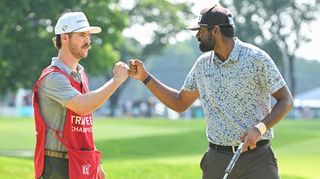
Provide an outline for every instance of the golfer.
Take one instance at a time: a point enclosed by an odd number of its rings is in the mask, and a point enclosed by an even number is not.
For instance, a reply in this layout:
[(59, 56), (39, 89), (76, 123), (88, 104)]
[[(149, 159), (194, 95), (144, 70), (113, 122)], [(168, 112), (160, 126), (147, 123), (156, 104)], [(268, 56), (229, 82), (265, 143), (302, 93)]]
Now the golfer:
[(55, 45), (59, 52), (57, 57), (53, 57), (51, 65), (44, 69), (39, 79), (34, 86), (33, 104), (36, 127), (36, 144), (34, 160), (36, 178), (51, 179), (101, 179), (105, 178), (105, 174), (101, 164), (101, 154), (95, 147), (93, 139), (92, 130), (93, 124), (92, 113), (100, 107), (128, 77), (128, 65), (122, 62), (116, 63), (113, 70), (114, 76), (100, 88), (91, 92), (89, 90), (87, 77), (85, 72), (79, 61), (87, 56), (90, 48), (90, 35), (101, 32), (101, 27), (90, 26), (85, 14), (81, 12), (70, 12), (62, 15), (57, 22), (55, 29)]
[[(269, 55), (264, 51), (253, 45), (244, 42), (234, 36), (234, 23), (229, 10), (219, 5), (209, 8), (203, 9), (200, 14), (197, 24), (188, 29), (197, 31), (196, 36), (199, 42), (199, 48), (204, 53), (197, 60), (186, 78), (182, 88), (178, 91), (163, 84), (148, 72), (141, 61), (136, 59), (130, 62), (130, 74), (132, 78), (142, 81), (155, 96), (168, 107), (178, 112), (184, 112), (198, 98), (200, 98), (207, 124), (207, 138), (209, 142), (209, 148), (201, 160), (202, 179), (223, 179), (225, 169), (241, 141), (244, 141), (244, 150), (228, 178), (237, 179), (279, 179), (278, 166), (269, 140), (274, 136), (271, 128), (283, 118), (291, 109), (293, 99), (283, 78)], [(271, 97), (275, 98), (276, 102), (272, 108), (271, 104)]]

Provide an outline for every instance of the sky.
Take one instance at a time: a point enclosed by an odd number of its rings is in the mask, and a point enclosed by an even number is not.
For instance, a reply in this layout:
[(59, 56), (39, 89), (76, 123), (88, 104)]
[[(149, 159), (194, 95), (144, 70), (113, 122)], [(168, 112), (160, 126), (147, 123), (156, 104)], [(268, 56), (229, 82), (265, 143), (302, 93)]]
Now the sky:
[[(310, 33), (311, 41), (302, 45), (296, 52), (297, 56), (312, 60), (316, 59), (320, 61), (320, 50), (316, 50), (320, 47), (320, 39), (319, 34), (318, 36), (316, 32), (320, 30), (320, 19), (317, 20), (317, 21), (310, 25), (310, 31), (304, 32), (306, 33)], [(141, 43), (146, 44), (149, 42), (152, 36), (152, 32), (149, 30), (145, 30), (148, 29), (152, 29), (156, 28), (156, 25), (148, 25), (148, 27), (134, 26), (130, 29), (126, 29), (123, 33), (124, 36), (132, 37), (133, 33), (135, 38), (141, 42)], [(182, 2), (193, 2), (194, 6), (192, 7), (192, 11), (195, 15), (195, 19), (191, 20), (189, 24), (196, 23), (196, 19), (201, 10), (201, 9), (212, 6), (218, 2), (217, 0), (175, 0), (173, 1)], [(180, 33), (176, 35), (177, 39), (181, 41), (186, 39), (188, 38), (192, 38), (195, 34), (196, 33), (185, 31), (187, 32)], [(123, 1), (125, 5), (123, 6), (130, 6), (130, 1), (133, 1), (131, 0), (123, 0)], [(134, 33), (136, 32), (141, 32), (139, 33)]]

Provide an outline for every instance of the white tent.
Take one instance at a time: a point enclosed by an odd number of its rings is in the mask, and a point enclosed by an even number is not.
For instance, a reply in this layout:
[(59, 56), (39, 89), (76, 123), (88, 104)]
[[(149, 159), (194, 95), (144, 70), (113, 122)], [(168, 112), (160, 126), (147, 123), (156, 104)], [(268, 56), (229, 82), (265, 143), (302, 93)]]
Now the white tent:
[(300, 94), (295, 96), (294, 103), (294, 107), (303, 107), (316, 108), (320, 108), (320, 87), (314, 89)]

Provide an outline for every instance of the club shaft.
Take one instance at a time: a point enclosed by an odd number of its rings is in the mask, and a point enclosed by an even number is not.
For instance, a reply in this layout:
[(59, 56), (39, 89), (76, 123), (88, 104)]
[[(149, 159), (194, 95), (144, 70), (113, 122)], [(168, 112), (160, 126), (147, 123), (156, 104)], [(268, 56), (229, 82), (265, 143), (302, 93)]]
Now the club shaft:
[(228, 173), (225, 173), (224, 177), (223, 178), (223, 179), (227, 179), (228, 175)]
[(231, 172), (231, 171), (233, 168), (241, 153), (244, 143), (242, 141), (238, 147), (236, 151), (228, 165), (225, 171), (225, 175), (224, 175), (223, 179), (226, 179)]

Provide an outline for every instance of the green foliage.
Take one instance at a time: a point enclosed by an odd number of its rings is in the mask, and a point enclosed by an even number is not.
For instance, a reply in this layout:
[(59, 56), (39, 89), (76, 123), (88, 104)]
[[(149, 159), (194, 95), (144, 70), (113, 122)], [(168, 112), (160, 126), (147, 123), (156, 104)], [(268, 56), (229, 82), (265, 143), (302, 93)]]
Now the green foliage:
[[(144, 118), (134, 120), (130, 119), (109, 119), (108, 120), (98, 119), (94, 121), (94, 125), (95, 141), (97, 148), (103, 152), (103, 165), (108, 173), (108, 178), (113, 179), (155, 179), (192, 179), (201, 177), (201, 171), (199, 167), (199, 163), (203, 154), (207, 148), (207, 142), (205, 134), (205, 121), (201, 120), (194, 120), (188, 121), (180, 120), (174, 121), (170, 120), (156, 119), (148, 120)], [(277, 157), (280, 170), (281, 178), (288, 179), (317, 179), (319, 175), (320, 145), (320, 120), (292, 120), (286, 119), (275, 126), (275, 137), (272, 141), (273, 148)], [(0, 141), (2, 141), (2, 145), (0, 145), (0, 155), (6, 150), (16, 151), (31, 150), (34, 146), (35, 135), (33, 130), (34, 122), (31, 118), (0, 118)], [(23, 178), (32, 178), (33, 174), (33, 159), (30, 157), (24, 158), (0, 156), (0, 174), (0, 178), (12, 179)]]
[(107, 72), (113, 65), (113, 63), (119, 59), (120, 55), (115, 49), (121, 42), (122, 37), (121, 32), (128, 24), (128, 17), (112, 4), (118, 3), (113, 0), (96, 1), (92, 0), (84, 0), (79, 2), (74, 0), (67, 1), (41, 0), (34, 1), (28, 0), (18, 0), (16, 1), (6, 0), (1, 2), (2, 7), (0, 22), (1, 29), (0, 46), (0, 95), (7, 89), (14, 89), (20, 86), (23, 87), (31, 88), (36, 79), (39, 75), (44, 67), (50, 65), (51, 57), (57, 55), (57, 52), (53, 46), (51, 39), (54, 35), (53, 31), (56, 22), (61, 13), (72, 11), (84, 11), (92, 25), (100, 25), (104, 31), (100, 34), (92, 37), (92, 49), (87, 59), (83, 60), (83, 64), (88, 68), (86, 69), (94, 74), (101, 74), (101, 72)]
[[(88, 18), (91, 25), (97, 25), (102, 27), (103, 32), (92, 36), (92, 47), (87, 58), (79, 62), (85, 67), (87, 72), (91, 75), (98, 75), (107, 74), (108, 78), (112, 76), (112, 68), (115, 62), (120, 60), (127, 61), (131, 58), (141, 58), (143, 61), (152, 55), (161, 53), (163, 48), (167, 45), (170, 39), (174, 39), (176, 34), (185, 29), (186, 23), (186, 19), (190, 19), (191, 9), (189, 3), (175, 3), (168, 0), (163, 1), (149, 0), (140, 0), (134, 1), (134, 6), (127, 9), (119, 6), (119, 0), (104, 0), (100, 1), (88, 0), (74, 1), (76, 0), (64, 1), (60, 0), (56, 1), (52, 0), (19, 0), (15, 1), (9, 0), (3, 0), (1, 5), (4, 7), (0, 13), (1, 17), (0, 19), (1, 33), (0, 42), (0, 94), (2, 95), (8, 90), (16, 89), (18, 87), (31, 88), (34, 83), (40, 74), (42, 69), (50, 64), (52, 56), (56, 56), (57, 52), (50, 39), (54, 36), (53, 31), (56, 21), (62, 13), (72, 11), (84, 11)], [(137, 24), (143, 25), (148, 24), (153, 24), (158, 27), (154, 30), (154, 36), (150, 44), (145, 45), (133, 39), (126, 39), (122, 35), (122, 31), (126, 28)], [(112, 107), (115, 107), (124, 84), (112, 97), (110, 101)]]
[[(127, 38), (122, 42), (121, 46), (117, 49), (121, 54), (121, 60), (127, 62), (133, 58), (138, 58), (143, 61), (149, 60), (151, 56), (157, 55), (161, 54), (166, 46), (170, 40), (174, 40), (178, 32), (185, 30), (186, 24), (187, 24), (186, 19), (191, 19), (191, 4), (187, 3), (175, 3), (169, 0), (164, 0), (160, 1), (156, 0), (137, 0), (133, 2), (133, 7), (127, 9), (123, 9), (123, 13), (127, 14), (130, 20), (130, 26), (135, 25), (150, 25), (156, 28), (152, 29), (149, 29), (153, 31), (153, 36), (149, 44), (142, 44), (133, 38)], [(117, 104), (119, 100), (120, 95), (127, 83), (125, 83), (112, 95), (110, 99), (110, 103), (111, 111), (113, 111)], [(110, 72), (108, 75), (109, 76), (113, 75)]]
[(224, 4), (232, 9), (235, 20), (237, 30), (236, 31), (238, 36), (242, 39), (251, 43), (258, 45), (268, 52), (275, 61), (279, 68), (284, 69), (284, 60), (288, 60), (289, 80), (288, 80), (290, 88), (293, 94), (295, 94), (295, 78), (294, 63), (296, 56), (296, 50), (306, 42), (310, 41), (309, 34), (302, 31), (311, 23), (316, 20), (319, 10), (320, 0), (306, 1), (278, 0), (246, 0), (242, 1), (230, 0), (224, 0), (223, 3)]
[(185, 20), (192, 18), (191, 7), (192, 4), (183, 2), (184, 3), (173, 3), (172, 1), (166, 0), (161, 1), (155, 0), (136, 0), (132, 9), (127, 10), (127, 13), (130, 18), (131, 25), (142, 25), (151, 24), (157, 27), (154, 30), (152, 39), (151, 43), (146, 45), (142, 44), (143, 50), (138, 54), (141, 60), (146, 60), (149, 56), (161, 53), (163, 48), (168, 44), (170, 39), (174, 39), (178, 32), (185, 30), (186, 24), (189, 23)]
[(312, 21), (316, 20), (316, 14), (320, 0), (299, 2), (300, 1), (282, 0), (269, 0), (259, 1), (251, 0), (239, 1), (231, 0), (229, 1), (223, 1), (225, 5), (231, 8), (236, 24), (236, 31), (238, 36), (251, 43), (253, 43), (260, 46), (267, 44), (273, 45), (280, 50), (274, 48), (270, 50), (266, 49), (271, 55), (275, 57), (275, 60), (282, 60), (287, 54), (291, 54), (295, 52), (295, 50), (305, 42), (310, 40), (307, 34), (301, 32), (303, 26), (310, 24)]

